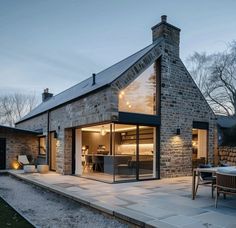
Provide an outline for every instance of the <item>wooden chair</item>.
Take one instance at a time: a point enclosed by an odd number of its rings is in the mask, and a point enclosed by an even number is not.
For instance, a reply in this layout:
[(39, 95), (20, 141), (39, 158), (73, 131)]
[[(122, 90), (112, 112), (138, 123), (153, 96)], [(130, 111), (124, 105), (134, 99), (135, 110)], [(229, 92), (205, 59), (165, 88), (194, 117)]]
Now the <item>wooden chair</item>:
[[(196, 196), (199, 185), (202, 185), (211, 187), (212, 197), (213, 199), (214, 195), (214, 192), (216, 180), (216, 177), (211, 174), (213, 173), (204, 172), (200, 172), (197, 179), (197, 184), (195, 194)], [(213, 167), (209, 164), (201, 164), (197, 167), (202, 168), (210, 168)]]
[(218, 199), (221, 192), (224, 196), (224, 198), (226, 194), (235, 195), (236, 195), (236, 170), (233, 172), (225, 173), (221, 173), (217, 172), (216, 175), (216, 191), (215, 206), (217, 209)]

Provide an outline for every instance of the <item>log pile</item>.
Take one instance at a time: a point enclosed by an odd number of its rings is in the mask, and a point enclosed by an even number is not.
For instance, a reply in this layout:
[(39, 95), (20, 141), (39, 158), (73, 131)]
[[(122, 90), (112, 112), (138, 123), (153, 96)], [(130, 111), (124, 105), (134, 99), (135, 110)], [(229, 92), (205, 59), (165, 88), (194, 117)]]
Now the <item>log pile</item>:
[(236, 147), (219, 147), (219, 158), (221, 163), (226, 163), (233, 166), (236, 166)]

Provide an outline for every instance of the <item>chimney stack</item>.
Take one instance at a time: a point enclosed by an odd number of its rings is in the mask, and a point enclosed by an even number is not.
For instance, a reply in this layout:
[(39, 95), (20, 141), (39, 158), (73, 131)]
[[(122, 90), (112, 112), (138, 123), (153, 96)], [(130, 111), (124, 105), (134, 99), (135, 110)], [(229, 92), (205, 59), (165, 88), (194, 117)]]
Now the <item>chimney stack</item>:
[(49, 93), (49, 89), (48, 88), (44, 89), (44, 92), (42, 94), (42, 101), (44, 102), (48, 100), (52, 97), (53, 97), (53, 94), (51, 93)]
[(162, 37), (166, 39), (166, 41), (175, 46), (177, 53), (178, 56), (179, 54), (180, 35), (180, 29), (168, 23), (167, 22), (167, 17), (166, 15), (162, 15), (161, 18), (161, 22), (156, 25), (152, 27), (152, 38), (154, 43), (158, 38)]
[(162, 15), (161, 18), (161, 22), (167, 22), (167, 15)]

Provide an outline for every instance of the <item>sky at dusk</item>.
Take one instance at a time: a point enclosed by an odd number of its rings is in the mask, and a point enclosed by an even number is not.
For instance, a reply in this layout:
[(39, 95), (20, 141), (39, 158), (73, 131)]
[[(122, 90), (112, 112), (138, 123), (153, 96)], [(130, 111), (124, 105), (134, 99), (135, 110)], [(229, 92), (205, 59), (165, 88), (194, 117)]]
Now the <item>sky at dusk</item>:
[(226, 45), (236, 38), (236, 0), (230, 0), (177, 0), (145, 0), (92, 0), (0, 0), (0, 93), (15, 92), (33, 92), (41, 96), (43, 89), (48, 87), (50, 91), (56, 94), (102, 70), (150, 44), (152, 39), (151, 27), (160, 22), (160, 16), (164, 14), (168, 16), (168, 22), (182, 29), (181, 34), (180, 54), (183, 61), (195, 51), (211, 53), (225, 49)]

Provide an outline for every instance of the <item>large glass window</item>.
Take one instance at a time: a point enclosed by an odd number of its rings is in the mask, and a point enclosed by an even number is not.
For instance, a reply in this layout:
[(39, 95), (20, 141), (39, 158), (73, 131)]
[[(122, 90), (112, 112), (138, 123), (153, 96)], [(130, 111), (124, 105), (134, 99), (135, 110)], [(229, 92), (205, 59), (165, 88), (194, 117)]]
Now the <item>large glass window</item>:
[(80, 174), (85, 177), (91, 178), (107, 182), (121, 181), (143, 179), (156, 177), (156, 156), (155, 127), (110, 123), (112, 124), (107, 124), (88, 127), (81, 129), (81, 140), (81, 148), (79, 165), (81, 170)]
[(156, 114), (156, 79), (155, 64), (153, 64), (147, 69), (137, 78), (124, 89), (119, 93), (119, 111), (124, 112), (130, 112), (135, 113), (148, 114), (152, 115)]

